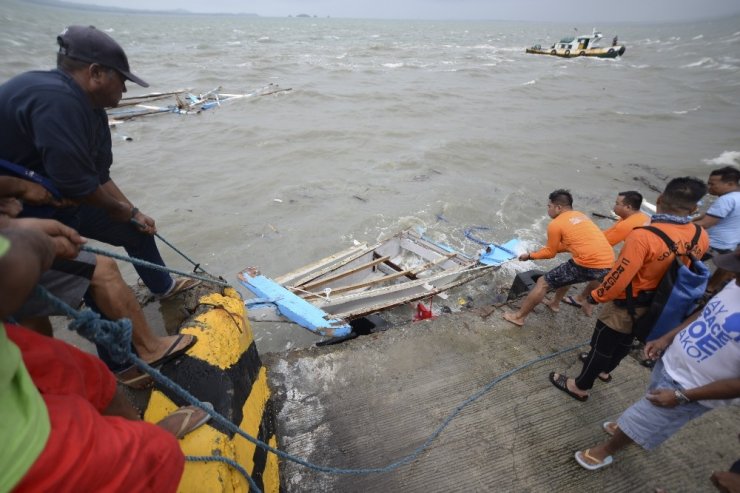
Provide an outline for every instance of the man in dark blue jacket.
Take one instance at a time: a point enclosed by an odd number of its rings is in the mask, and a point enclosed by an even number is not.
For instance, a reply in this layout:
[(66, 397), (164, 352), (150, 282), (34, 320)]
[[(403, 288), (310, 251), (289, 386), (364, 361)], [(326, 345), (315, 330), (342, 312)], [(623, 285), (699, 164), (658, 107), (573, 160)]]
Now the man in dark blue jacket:
[[(69, 26), (58, 37), (57, 69), (49, 71), (30, 71), (15, 77), (0, 86), (0, 159), (13, 163), (38, 174), (46, 185), (62, 198), (74, 200), (76, 207), (52, 210), (50, 216), (78, 230), (82, 235), (124, 248), (131, 256), (164, 266), (153, 236), (156, 231), (155, 221), (132, 204), (111, 178), (109, 172), (112, 162), (111, 137), (104, 108), (117, 106), (129, 80), (144, 87), (149, 85), (131, 72), (126, 55), (120, 45), (109, 36), (91, 26)], [(167, 272), (135, 266), (142, 280), (152, 293), (160, 297), (169, 297), (192, 287), (199, 282), (191, 279), (173, 279)], [(29, 213), (37, 216), (43, 214), (38, 211)]]

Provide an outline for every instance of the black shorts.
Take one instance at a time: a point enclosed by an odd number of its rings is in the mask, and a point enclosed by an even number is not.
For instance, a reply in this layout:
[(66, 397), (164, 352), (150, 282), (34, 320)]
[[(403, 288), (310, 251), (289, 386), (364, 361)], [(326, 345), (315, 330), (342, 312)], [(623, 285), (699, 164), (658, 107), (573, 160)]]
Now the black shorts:
[(544, 278), (550, 288), (558, 288), (569, 285), (595, 280), (601, 281), (606, 274), (611, 270), (609, 269), (598, 269), (583, 267), (578, 265), (571, 259), (566, 262), (556, 267), (545, 274)]

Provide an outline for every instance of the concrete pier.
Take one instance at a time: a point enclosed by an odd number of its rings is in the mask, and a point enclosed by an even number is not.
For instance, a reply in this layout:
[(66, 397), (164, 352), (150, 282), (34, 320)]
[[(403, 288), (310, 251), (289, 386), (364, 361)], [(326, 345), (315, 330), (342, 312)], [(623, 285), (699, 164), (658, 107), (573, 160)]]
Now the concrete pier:
[(616, 456), (614, 464), (595, 472), (585, 471), (573, 460), (574, 451), (592, 446), (606, 437), (601, 428), (602, 421), (612, 420), (644, 393), (650, 372), (628, 356), (614, 372), (612, 383), (597, 382), (588, 401), (580, 403), (552, 386), (548, 380), (549, 371), (564, 372), (573, 377), (580, 371), (577, 352), (586, 348), (595, 322), (571, 306), (563, 305), (557, 314), (541, 304), (521, 329), (501, 319), (502, 308), (485, 318), (477, 311), (465, 311), (405, 325), (336, 345), (283, 353), (262, 354), (276, 406), (280, 449), (317, 464), (339, 468), (382, 468), (410, 454), (426, 440), (460, 404), (506, 372), (582, 342), (582, 348), (530, 365), (505, 379), (459, 413), (425, 451), (413, 461), (390, 472), (357, 476), (320, 473), (281, 459), (282, 486), (286, 492), (322, 491), (355, 492), (503, 491), (550, 492), (556, 491), (651, 492), (658, 486), (670, 492), (715, 492), (708, 478), (713, 470), (726, 470), (740, 455), (738, 408), (716, 410), (691, 423), (655, 451), (647, 452), (635, 446)]

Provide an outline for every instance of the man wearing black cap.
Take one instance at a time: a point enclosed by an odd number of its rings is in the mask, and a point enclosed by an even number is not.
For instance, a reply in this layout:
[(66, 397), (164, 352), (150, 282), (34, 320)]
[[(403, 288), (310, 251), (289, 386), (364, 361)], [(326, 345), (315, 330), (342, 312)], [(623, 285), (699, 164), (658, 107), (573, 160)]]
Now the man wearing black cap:
[[(78, 206), (50, 211), (25, 211), (27, 215), (49, 215), (78, 230), (82, 235), (117, 246), (123, 246), (131, 256), (165, 266), (152, 235), (157, 231), (154, 220), (141, 212), (126, 197), (111, 178), (109, 172), (112, 162), (111, 139), (104, 108), (117, 106), (129, 80), (144, 87), (149, 85), (131, 72), (125, 52), (118, 43), (105, 33), (91, 26), (69, 26), (58, 37), (57, 70), (28, 72), (15, 77), (0, 86), (0, 159), (18, 165), (39, 175), (46, 186), (61, 198), (70, 199)], [(151, 292), (160, 297), (169, 297), (197, 284), (193, 279), (174, 279), (166, 272), (135, 266), (141, 278)], [(0, 173), (14, 174), (0, 162)]]

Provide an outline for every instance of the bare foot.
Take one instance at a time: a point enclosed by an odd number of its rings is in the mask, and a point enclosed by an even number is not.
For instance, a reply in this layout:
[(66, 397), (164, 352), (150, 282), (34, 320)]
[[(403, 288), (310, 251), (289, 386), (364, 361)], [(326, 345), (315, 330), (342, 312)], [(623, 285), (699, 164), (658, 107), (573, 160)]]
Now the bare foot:
[(593, 313), (594, 307), (595, 306), (587, 302), (583, 302), (585, 303), (582, 303), (581, 308), (582, 311), (586, 316), (591, 317)]
[(550, 300), (551, 301), (545, 301), (541, 304), (543, 304), (549, 308), (553, 313), (558, 313), (559, 311), (559, 301), (558, 303), (554, 303), (554, 302)]
[(523, 327), (524, 323), (524, 319), (516, 316), (516, 313), (510, 312), (504, 312), (502, 316), (504, 319), (511, 323), (520, 327)]

